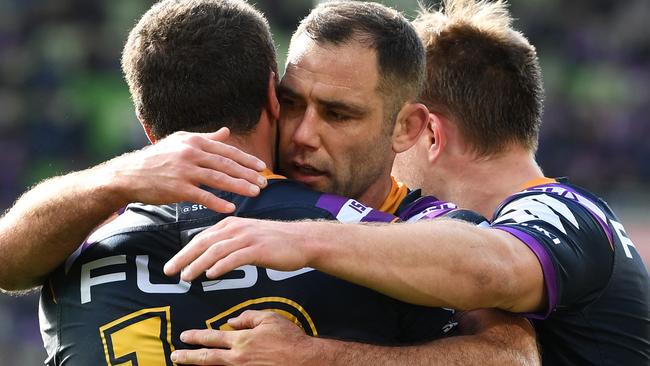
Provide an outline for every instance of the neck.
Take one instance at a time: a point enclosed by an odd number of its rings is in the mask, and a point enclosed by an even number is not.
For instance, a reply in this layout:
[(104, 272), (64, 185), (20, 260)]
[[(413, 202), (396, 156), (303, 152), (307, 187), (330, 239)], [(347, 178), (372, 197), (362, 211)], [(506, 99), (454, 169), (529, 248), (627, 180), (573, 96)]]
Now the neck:
[(526, 183), (534, 179), (543, 177), (543, 173), (535, 161), (532, 153), (521, 149), (512, 149), (500, 155), (484, 159), (473, 159), (457, 164), (449, 169), (450, 174), (446, 174), (444, 184), (440, 184), (440, 187), (433, 187), (438, 198), (453, 202), (460, 207), (475, 211), (487, 218), (491, 218), (498, 205), (510, 195), (521, 190)]
[(254, 130), (247, 134), (233, 134), (224, 142), (237, 148), (262, 160), (270, 170), (273, 170), (275, 153), (276, 125), (266, 111), (263, 111), (260, 119)]
[(269, 141), (269, 137), (267, 136), (262, 137), (261, 134), (257, 134), (254, 132), (249, 135), (236, 135), (232, 134), (224, 143), (237, 148), (240, 150), (256, 157), (263, 161), (269, 169), (273, 170), (274, 157), (273, 150), (273, 146)]
[(384, 174), (378, 179), (362, 194), (358, 197), (356, 199), (363, 204), (367, 206), (371, 207), (375, 209), (380, 209), (380, 208), (388, 196), (391, 190), (392, 185), (392, 181), (389, 173)]

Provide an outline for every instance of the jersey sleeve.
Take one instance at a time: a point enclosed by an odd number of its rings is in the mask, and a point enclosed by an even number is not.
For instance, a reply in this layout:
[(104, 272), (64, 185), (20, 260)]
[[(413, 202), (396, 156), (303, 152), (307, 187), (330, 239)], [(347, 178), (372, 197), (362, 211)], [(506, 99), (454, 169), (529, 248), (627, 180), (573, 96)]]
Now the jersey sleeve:
[(606, 232), (594, 213), (584, 206), (571, 199), (552, 194), (542, 193), (538, 194), (523, 195), (512, 200), (500, 209), (491, 226), (509, 233), (521, 240), (537, 256), (543, 272), (548, 303), (545, 309), (536, 314), (527, 314), (529, 317), (543, 319), (549, 316), (554, 309), (569, 309), (582, 306), (597, 298), (608, 282), (612, 270), (613, 260), (613, 251)]

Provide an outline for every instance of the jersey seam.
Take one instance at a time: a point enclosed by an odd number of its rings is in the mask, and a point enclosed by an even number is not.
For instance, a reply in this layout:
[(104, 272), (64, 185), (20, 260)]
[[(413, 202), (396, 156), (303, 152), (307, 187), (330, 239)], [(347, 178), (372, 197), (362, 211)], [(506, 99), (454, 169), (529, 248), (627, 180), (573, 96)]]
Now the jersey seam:
[[(119, 235), (129, 234), (141, 232), (154, 232), (174, 230), (178, 231), (178, 242), (182, 244), (181, 233), (183, 224), (200, 224), (213, 225), (227, 217), (231, 216), (220, 217), (218, 214), (214, 216), (192, 219), (179, 220), (175, 222), (171, 223), (144, 225), (126, 227), (115, 231), (90, 244), (86, 250), (92, 248), (95, 244), (109, 239)], [(300, 203), (295, 205), (285, 205), (287, 204), (268, 206), (262, 209), (257, 209), (246, 211), (246, 216), (233, 216), (231, 217), (253, 218), (258, 215), (273, 211), (278, 211), (284, 209), (309, 209), (315, 214), (319, 214), (324, 217), (314, 218), (317, 219), (336, 220), (332, 213), (324, 209), (305, 203)]]
[[(600, 300), (610, 286), (614, 277), (614, 273), (616, 269), (616, 258), (617, 252), (614, 246), (612, 246), (612, 263), (610, 266), (610, 271), (606, 282), (599, 291), (598, 295), (594, 297), (591, 301), (586, 302), (580, 311), (581, 312), (589, 308), (599, 300)], [(588, 209), (582, 205), (578, 203), (577, 206), (585, 213), (591, 218), (591, 224), (595, 226), (600, 234), (602, 240), (608, 244), (607, 246), (609, 247), (609, 239), (603, 228), (598, 221), (598, 218)], [(558, 195), (554, 195), (554, 197), (561, 198), (566, 201), (570, 201), (575, 203), (575, 201), (565, 197)], [(589, 198), (582, 196), (586, 199), (590, 199)], [(552, 211), (556, 212), (555, 210)]]

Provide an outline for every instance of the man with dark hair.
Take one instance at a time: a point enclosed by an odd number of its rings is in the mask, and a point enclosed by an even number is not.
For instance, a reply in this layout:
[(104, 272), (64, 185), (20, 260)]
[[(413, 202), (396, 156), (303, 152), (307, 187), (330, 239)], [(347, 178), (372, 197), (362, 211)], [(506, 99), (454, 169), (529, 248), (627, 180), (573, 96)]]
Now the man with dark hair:
[[(182, 345), (178, 335), (183, 329), (205, 327), (226, 330), (232, 326), (227, 320), (247, 309), (269, 309), (292, 320), (311, 335), (323, 335), (388, 345), (427, 341), (440, 334), (449, 319), (449, 311), (408, 305), (307, 268), (294, 272), (265, 271), (251, 266), (240, 267), (220, 280), (190, 282), (163, 277), (161, 265), (201, 230), (225, 217), (195, 203), (183, 202), (159, 207), (133, 203), (117, 219), (99, 229), (50, 276), (42, 294), (42, 326), (51, 364), (112, 364), (132, 363), (158, 365), (171, 364), (169, 353)], [(391, 220), (395, 217), (372, 210), (357, 201), (321, 194), (266, 172), (269, 184), (255, 201), (206, 188), (203, 195), (191, 189), (202, 183), (228, 189), (230, 184), (251, 195), (260, 190), (238, 180), (223, 185), (211, 170), (236, 170), (228, 160), (213, 161), (211, 153), (225, 155), (255, 168), (258, 161), (214, 141), (226, 138), (223, 132), (199, 134), (176, 133), (138, 154), (121, 157), (97, 168), (42, 185), (20, 201), (3, 219), (0, 228), (3, 247), (16, 249), (14, 243), (33, 238), (25, 248), (12, 253), (2, 278), (14, 288), (35, 283), (65, 259), (79, 233), (98, 224), (107, 208), (87, 204), (79, 223), (69, 220), (79, 217), (65, 209), (74, 206), (71, 196), (90, 201), (99, 194), (98, 204), (115, 209), (134, 198), (145, 202), (168, 203), (169, 197), (184, 196), (165, 183), (167, 171), (178, 172), (177, 161), (169, 153), (175, 146), (167, 141), (183, 142), (185, 151), (192, 151), (187, 180), (171, 178), (200, 202), (223, 203), (209, 199), (214, 195), (237, 203), (236, 215), (279, 219), (322, 218), (346, 221)], [(238, 102), (227, 98), (255, 94), (250, 85), (236, 83), (237, 73), (225, 70), (239, 67), (240, 60), (272, 62), (250, 71), (265, 83), (266, 97), (249, 105), (259, 120), (230, 125), (235, 134), (225, 141), (255, 155), (271, 166), (278, 105), (275, 99), (275, 62), (254, 53), (273, 54), (266, 20), (250, 6), (238, 0), (164, 1), (155, 5), (134, 28), (125, 49), (123, 64), (138, 116), (153, 143), (185, 125), (177, 124), (175, 111), (193, 109), (198, 123), (187, 122), (189, 130), (210, 131), (217, 128), (212, 113), (233, 124), (238, 110), (228, 104)], [(351, 49), (365, 62), (366, 72), (357, 80), (346, 74), (329, 73), (303, 48), (303, 69), (318, 65), (309, 76), (295, 72), (293, 99), (306, 104), (306, 115), (319, 115), (310, 122), (323, 130), (329, 122), (342, 133), (376, 129), (386, 123), (384, 98), (378, 94), (380, 82), (374, 51), (358, 43), (338, 48), (347, 61), (338, 64), (345, 67), (354, 64)], [(364, 184), (374, 191), (359, 198), (395, 210), (406, 192), (387, 176), (395, 153), (405, 150), (416, 140), (427, 116), (424, 107), (407, 98), (398, 103), (390, 130), (381, 136), (391, 153), (382, 155), (390, 160), (372, 166), (386, 173), (379, 185), (369, 181)], [(426, 352), (444, 354), (445, 348), (476, 342), (507, 358), (521, 356), (509, 348), (501, 350), (486, 340), (486, 336), (513, 337), (499, 332), (511, 331), (531, 341), (526, 325), (508, 320), (496, 334), (492, 323), (475, 332), (481, 335), (414, 348), (420, 352), (403, 359), (430, 359)], [(222, 53), (193, 54), (192, 48), (209, 44), (239, 25), (257, 25), (235, 42), (223, 42)], [(412, 53), (394, 55), (405, 68), (423, 67), (422, 48), (415, 41)], [(403, 17), (372, 4), (380, 19), (382, 13), (394, 16), (398, 31), (417, 42), (417, 37)], [(37, 239), (28, 236), (18, 220), (33, 218), (24, 211), (33, 211), (40, 220), (31, 230), (45, 226)], [(150, 172), (159, 179), (160, 194), (146, 192), (139, 180)], [(42, 192), (51, 189), (57, 191), (58, 218), (51, 204), (35, 202), (33, 196), (53, 197)], [(516, 339), (512, 347), (534, 358), (534, 345)], [(186, 97), (211, 85), (225, 90), (204, 90), (209, 99)], [(224, 103), (225, 112), (194, 104)], [(237, 170), (247, 181), (256, 181), (250, 170)], [(56, 240), (57, 246), (44, 258), (49, 239)], [(333, 87), (349, 87), (345, 94), (331, 93)], [(25, 275), (17, 282), (12, 282), (13, 269)], [(91, 185), (81, 193), (69, 192), (76, 186)], [(368, 346), (374, 348), (401, 352), (392, 347)], [(146, 157), (145, 168), (135, 159)], [(303, 164), (298, 172), (311, 171)], [(366, 178), (382, 175), (371, 171)], [(238, 52), (247, 54), (240, 58), (231, 54)], [(54, 221), (43, 226), (44, 217)], [(225, 213), (234, 209), (221, 205)], [(24, 269), (35, 263), (38, 269)], [(304, 94), (305, 84), (311, 92)]]
[[(492, 218), (491, 224), (478, 227), (450, 219), (390, 226), (341, 225), (326, 223), (278, 223), (233, 219), (209, 229), (184, 248), (184, 256), (172, 263), (175, 268), (183, 267), (207, 247), (209, 251), (186, 272), (195, 274), (208, 267), (212, 277), (244, 263), (288, 270), (310, 266), (408, 302), (465, 309), (492, 307), (526, 314), (533, 319), (539, 337), (544, 365), (646, 365), (650, 360), (650, 281), (645, 265), (615, 214), (599, 197), (562, 179), (545, 178), (534, 158), (541, 119), (543, 93), (539, 66), (534, 48), (511, 25), (511, 19), (503, 1), (448, 0), (443, 11), (425, 12), (414, 22), (427, 48), (428, 84), (422, 98), (430, 112), (429, 126), (413, 149), (397, 159), (395, 173), (409, 183), (422, 186), (424, 191)], [(250, 313), (234, 321), (254, 328), (269, 321), (266, 314)], [(326, 353), (338, 345), (323, 340), (305, 339), (302, 346)], [(282, 232), (282, 236), (255, 234), (268, 233)], [(187, 339), (198, 343), (194, 332)]]
[(154, 5), (142, 18), (130, 33), (122, 57), (122, 67), (135, 106), (136, 114), (143, 124), (150, 139), (154, 141), (177, 131), (212, 132), (227, 126), (233, 134), (242, 135), (250, 134), (257, 127), (262, 107), (268, 103), (269, 85), (269, 72), (278, 75), (275, 48), (268, 24), (261, 14), (256, 12), (244, 2), (193, 1), (162, 2)]
[[(279, 169), (287, 176), (307, 184), (314, 189), (356, 198), (366, 205), (394, 214), (408, 190), (391, 179), (390, 170), (397, 151), (403, 150), (403, 144), (394, 138), (397, 131), (409, 137), (420, 133), (420, 122), (428, 117), (421, 105), (404, 101), (415, 101), (424, 81), (424, 50), (414, 30), (402, 16), (393, 10), (374, 3), (354, 2), (328, 2), (318, 6), (300, 24), (292, 38), (287, 61), (287, 70), (279, 89), (282, 126), (280, 133)], [(393, 197), (390, 203), (384, 199), (389, 196)]]

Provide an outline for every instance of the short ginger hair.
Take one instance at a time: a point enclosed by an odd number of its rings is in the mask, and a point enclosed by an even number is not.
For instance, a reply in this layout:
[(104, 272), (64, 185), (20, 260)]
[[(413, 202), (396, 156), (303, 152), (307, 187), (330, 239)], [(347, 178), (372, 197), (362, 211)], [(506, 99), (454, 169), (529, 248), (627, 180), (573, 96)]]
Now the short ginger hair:
[(469, 145), (480, 157), (497, 154), (513, 144), (517, 144), (535, 152), (537, 148), (543, 105), (543, 87), (540, 67), (535, 49), (522, 34), (512, 28), (512, 20), (505, 2), (501, 0), (491, 2), (483, 0), (444, 0), (439, 10), (423, 9), (413, 23), (425, 47), (427, 60), (427, 76), (424, 90), (419, 99), (433, 112), (440, 113), (454, 122)]

